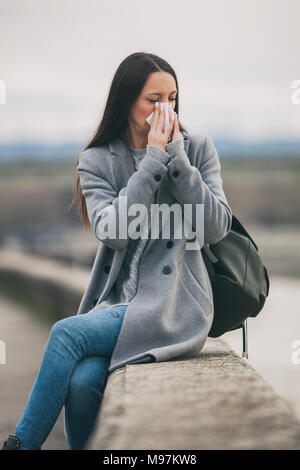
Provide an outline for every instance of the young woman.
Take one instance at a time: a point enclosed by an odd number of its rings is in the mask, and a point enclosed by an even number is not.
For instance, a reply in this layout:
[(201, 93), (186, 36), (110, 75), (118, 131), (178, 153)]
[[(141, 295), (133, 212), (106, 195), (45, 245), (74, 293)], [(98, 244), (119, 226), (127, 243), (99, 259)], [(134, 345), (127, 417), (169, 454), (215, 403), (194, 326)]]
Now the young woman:
[[(100, 242), (88, 284), (76, 315), (57, 321), (52, 327), (41, 365), (23, 414), (14, 432), (5, 442), (3, 449), (41, 449), (64, 406), (65, 432), (70, 449), (84, 449), (95, 427), (108, 375), (114, 370), (127, 364), (145, 363), (190, 356), (201, 351), (206, 341), (213, 319), (213, 298), (211, 286), (201, 251), (201, 243), (213, 244), (225, 237), (231, 229), (232, 213), (223, 190), (218, 155), (210, 136), (189, 134), (178, 121), (179, 105), (179, 93), (177, 77), (172, 67), (160, 57), (147, 53), (134, 53), (127, 57), (119, 66), (113, 79), (102, 119), (91, 141), (80, 154), (77, 163), (77, 187), (78, 207), (85, 227), (90, 226)], [(174, 208), (173, 217), (168, 212), (164, 227), (169, 226), (169, 232), (159, 227), (154, 237), (152, 231), (155, 212), (152, 207)], [(165, 125), (165, 110), (160, 106), (164, 103), (168, 103), (169, 124)], [(145, 120), (154, 112), (151, 125)], [(185, 222), (189, 228), (183, 232)]]

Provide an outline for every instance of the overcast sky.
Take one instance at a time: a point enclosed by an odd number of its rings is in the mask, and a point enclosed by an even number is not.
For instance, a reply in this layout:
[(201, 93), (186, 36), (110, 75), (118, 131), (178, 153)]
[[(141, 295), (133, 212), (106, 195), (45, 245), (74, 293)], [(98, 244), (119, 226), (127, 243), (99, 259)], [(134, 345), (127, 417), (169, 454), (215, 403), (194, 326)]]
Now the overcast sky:
[(300, 79), (300, 0), (148, 0), (0, 0), (0, 79), (6, 83), (6, 104), (0, 104), (0, 143), (22, 140), (55, 143), (75, 140), (85, 142), (93, 132), (100, 118), (112, 78), (120, 62), (129, 54), (139, 51), (155, 53), (168, 61), (176, 71), (179, 83), (181, 105), (180, 119), (190, 132), (198, 132), (217, 137), (226, 137), (243, 139), (300, 138), (300, 105), (291, 104), (292, 82)]

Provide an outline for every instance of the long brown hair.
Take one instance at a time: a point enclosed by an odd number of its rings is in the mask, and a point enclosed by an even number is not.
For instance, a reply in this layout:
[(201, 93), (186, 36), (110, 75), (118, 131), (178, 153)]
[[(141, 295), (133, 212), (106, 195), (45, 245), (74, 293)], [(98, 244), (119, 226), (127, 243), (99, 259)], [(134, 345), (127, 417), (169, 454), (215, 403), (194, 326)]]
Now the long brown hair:
[[(154, 54), (142, 52), (136, 52), (126, 57), (121, 63), (116, 71), (112, 81), (101, 121), (90, 140), (82, 151), (105, 144), (116, 137), (120, 137), (123, 141), (127, 150), (129, 145), (126, 136), (129, 112), (133, 104), (140, 94), (150, 74), (159, 71), (164, 71), (170, 73), (173, 77), (176, 83), (177, 89), (177, 95), (175, 103), (175, 112), (179, 115), (179, 90), (177, 78), (174, 70), (165, 60)], [(77, 166), (79, 162), (79, 154), (76, 161), (75, 180), (75, 193), (71, 204), (70, 209), (78, 198), (77, 210), (83, 223), (84, 228), (91, 228), (88, 216), (85, 200), (82, 194), (79, 175), (77, 170)], [(187, 131), (179, 121), (179, 127), (180, 131)]]

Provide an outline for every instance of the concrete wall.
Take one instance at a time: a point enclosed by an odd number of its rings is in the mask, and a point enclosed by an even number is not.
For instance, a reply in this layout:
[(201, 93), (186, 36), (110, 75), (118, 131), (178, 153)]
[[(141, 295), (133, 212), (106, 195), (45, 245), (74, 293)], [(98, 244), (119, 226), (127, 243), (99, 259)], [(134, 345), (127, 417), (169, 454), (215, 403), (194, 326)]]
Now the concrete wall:
[(300, 449), (300, 424), (294, 417), (288, 405), (263, 378), (221, 339), (208, 338), (204, 347), (197, 357), (158, 363), (128, 365), (112, 372), (108, 378), (101, 410), (95, 431), (88, 445), (88, 449), (130, 450), (151, 449)]

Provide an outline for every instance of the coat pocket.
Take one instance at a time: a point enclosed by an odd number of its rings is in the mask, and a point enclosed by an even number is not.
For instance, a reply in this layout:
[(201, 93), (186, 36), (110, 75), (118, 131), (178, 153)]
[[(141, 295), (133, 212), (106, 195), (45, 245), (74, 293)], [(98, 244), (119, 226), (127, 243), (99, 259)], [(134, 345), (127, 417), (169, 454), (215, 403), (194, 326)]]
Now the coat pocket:
[(183, 283), (190, 294), (196, 301), (201, 307), (207, 316), (212, 312), (213, 306), (209, 297), (198, 280), (196, 278), (194, 274), (192, 273), (183, 257), (178, 264), (178, 271)]

